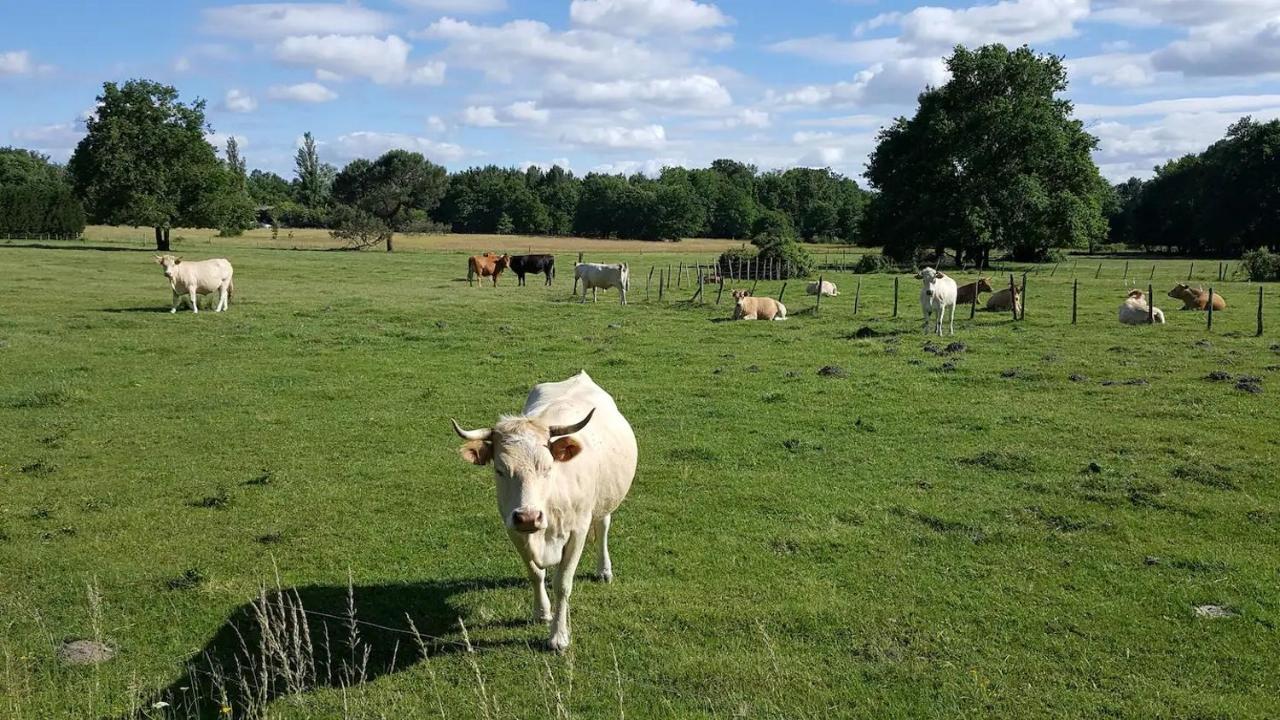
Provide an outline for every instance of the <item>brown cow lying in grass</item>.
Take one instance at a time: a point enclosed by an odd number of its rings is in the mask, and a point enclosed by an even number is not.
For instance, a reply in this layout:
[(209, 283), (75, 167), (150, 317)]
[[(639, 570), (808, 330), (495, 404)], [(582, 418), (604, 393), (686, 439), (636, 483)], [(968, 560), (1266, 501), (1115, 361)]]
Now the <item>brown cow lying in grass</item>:
[(767, 297), (752, 297), (749, 290), (734, 290), (732, 294), (736, 301), (733, 319), (738, 320), (786, 320), (786, 308), (782, 303)]
[[(1184, 304), (1183, 310), (1205, 310), (1208, 300), (1208, 291), (1198, 287), (1193, 289), (1184, 283), (1180, 283), (1167, 293), (1169, 297), (1182, 300)], [(1213, 298), (1213, 310), (1218, 311), (1226, 309), (1227, 305), (1222, 297), (1215, 292)]]
[(989, 293), (993, 292), (993, 288), (990, 284), (987, 278), (980, 278), (975, 282), (966, 284), (958, 287), (957, 292), (957, 306), (972, 304), (981, 293), (985, 292)]

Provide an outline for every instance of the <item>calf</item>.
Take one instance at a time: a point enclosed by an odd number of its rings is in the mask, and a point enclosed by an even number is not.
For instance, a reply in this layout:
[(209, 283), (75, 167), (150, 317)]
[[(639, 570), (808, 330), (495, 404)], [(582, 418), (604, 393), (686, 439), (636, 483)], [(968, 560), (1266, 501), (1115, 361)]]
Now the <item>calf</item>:
[(175, 313), (183, 300), (187, 300), (193, 313), (198, 313), (198, 296), (216, 292), (219, 296), (214, 311), (219, 312), (223, 311), (229, 306), (229, 299), (234, 290), (232, 266), (228, 260), (221, 258), (199, 261), (183, 262), (182, 258), (170, 255), (154, 256), (155, 262), (163, 267), (165, 277), (170, 281), (172, 293), (171, 313)]
[[(1193, 289), (1184, 283), (1180, 283), (1170, 290), (1167, 296), (1184, 301), (1183, 310), (1205, 310), (1208, 303), (1208, 291), (1198, 287)], [(1214, 293), (1213, 298), (1213, 310), (1218, 311), (1226, 309), (1227, 305), (1221, 295)]]
[(735, 290), (731, 293), (735, 300), (735, 308), (733, 316), (734, 320), (775, 320), (780, 321), (786, 319), (786, 308), (782, 303), (767, 297), (752, 297), (749, 290)]
[[(626, 496), (635, 474), (639, 454), (634, 433), (612, 398), (583, 371), (564, 381), (538, 384), (529, 392), (522, 415), (501, 417), (493, 427), (465, 431), (453, 420), (454, 432), (467, 441), (459, 451), (466, 461), (482, 466), (493, 460), (499, 512), (503, 523), (524, 564), (533, 592), (533, 617), (536, 622), (550, 622), (549, 648), (561, 652), (570, 644), (569, 605), (576, 569), (589, 536), (599, 543), (597, 572), (606, 583), (613, 577), (607, 542), (612, 515)], [(554, 566), (555, 607), (546, 595), (545, 572)]]
[[(823, 296), (834, 297), (839, 295), (838, 291), (834, 283), (825, 280), (821, 282), (821, 293)], [(807, 284), (806, 289), (806, 293), (810, 295), (819, 295), (819, 282), (812, 282)]]
[(977, 300), (982, 292), (993, 293), (993, 288), (990, 284), (987, 278), (980, 278), (975, 282), (962, 285), (957, 288), (957, 304), (972, 304)]
[(511, 256), (507, 254), (499, 256), (492, 253), (485, 253), (478, 256), (471, 256), (468, 261), (468, 270), (467, 274), (468, 284), (472, 285), (475, 278), (492, 277), (492, 285), (496, 286), (499, 277), (511, 264)]
[(585, 303), (588, 287), (592, 292), (592, 301), (596, 302), (596, 289), (618, 288), (620, 292), (620, 301), (622, 305), (627, 305), (627, 292), (629, 288), (629, 269), (626, 263), (616, 264), (584, 263), (576, 263), (575, 268), (575, 283), (581, 281), (582, 292), (581, 302)]
[(924, 330), (927, 335), (930, 331), (930, 319), (932, 314), (935, 320), (934, 325), (937, 335), (943, 335), (943, 323), (947, 308), (951, 309), (950, 320), (950, 332), (954, 336), (954, 316), (957, 299), (957, 287), (954, 279), (931, 267), (926, 267), (915, 276), (922, 281), (920, 301), (924, 318)]
[(1015, 304), (1020, 315), (1022, 306), (1021, 290), (1015, 285), (1012, 291), (1008, 288), (1004, 288), (992, 294), (989, 298), (986, 304), (986, 309), (990, 311), (1010, 311)]
[(1140, 290), (1133, 290), (1128, 295), (1126, 299), (1119, 307), (1119, 323), (1133, 325), (1147, 324), (1152, 321), (1158, 324), (1165, 324), (1164, 313), (1157, 307), (1153, 308), (1149, 306), (1144, 293)]
[(545, 273), (545, 286), (551, 286), (555, 273), (555, 259), (553, 255), (548, 254), (512, 255), (510, 263), (512, 271), (517, 274), (519, 287), (526, 285), (525, 274), (534, 274)]

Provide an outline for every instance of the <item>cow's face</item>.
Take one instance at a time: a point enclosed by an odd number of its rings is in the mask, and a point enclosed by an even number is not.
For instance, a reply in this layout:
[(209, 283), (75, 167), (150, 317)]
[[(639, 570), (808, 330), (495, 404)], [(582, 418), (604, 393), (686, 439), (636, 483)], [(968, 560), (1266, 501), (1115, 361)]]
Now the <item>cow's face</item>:
[(978, 292), (993, 292), (993, 288), (987, 278), (979, 278), (976, 288)]
[(943, 273), (930, 267), (926, 267), (919, 272), (916, 277), (922, 280), (924, 294), (928, 297), (933, 297), (937, 280), (946, 277)]
[(1172, 298), (1181, 299), (1185, 300), (1193, 298), (1197, 295), (1186, 283), (1179, 283), (1172, 288), (1167, 295)]
[(505, 525), (511, 531), (528, 534), (544, 529), (547, 525), (548, 501), (553, 494), (557, 465), (572, 461), (582, 450), (581, 444), (571, 436), (587, 425), (594, 413), (594, 409), (582, 420), (570, 426), (547, 426), (526, 417), (503, 418), (493, 429), (465, 431), (454, 422), (455, 432), (469, 441), (460, 448), (460, 454), (467, 461), (477, 465), (493, 463), (499, 511)]
[(181, 263), (181, 258), (170, 255), (154, 256), (154, 261), (163, 268), (165, 278), (172, 278), (173, 270), (177, 265)]
[(1129, 299), (1140, 300), (1138, 301), (1144, 300), (1145, 295), (1143, 291), (1139, 290), (1132, 290), (1128, 295)]

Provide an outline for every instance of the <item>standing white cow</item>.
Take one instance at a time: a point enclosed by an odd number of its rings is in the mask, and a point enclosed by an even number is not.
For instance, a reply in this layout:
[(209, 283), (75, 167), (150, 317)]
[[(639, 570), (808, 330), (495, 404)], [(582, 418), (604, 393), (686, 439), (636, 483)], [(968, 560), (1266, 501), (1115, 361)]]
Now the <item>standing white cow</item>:
[(930, 317), (932, 313), (935, 317), (936, 335), (943, 336), (943, 322), (948, 306), (950, 310), (950, 332), (954, 336), (954, 314), (956, 306), (957, 288), (955, 280), (941, 272), (930, 267), (925, 267), (915, 277), (923, 280), (920, 299), (924, 320), (924, 329), (927, 335), (930, 331)]
[[(520, 416), (502, 416), (494, 427), (465, 431), (453, 420), (454, 431), (467, 441), (459, 451), (464, 459), (479, 466), (493, 462), (496, 479), (498, 508), (509, 535), (526, 566), (533, 591), (534, 621), (551, 621), (549, 647), (560, 652), (570, 644), (569, 603), (576, 569), (589, 535), (599, 540), (598, 574), (606, 583), (613, 578), (607, 540), (612, 514), (626, 496), (635, 475), (638, 453), (634, 433), (612, 398), (583, 371), (567, 380), (534, 385)], [(554, 613), (548, 598), (545, 583), (545, 569), (556, 566)]]
[(234, 290), (232, 266), (228, 260), (220, 258), (201, 261), (184, 262), (180, 256), (164, 255), (154, 257), (156, 263), (162, 266), (165, 277), (169, 279), (173, 295), (171, 313), (175, 313), (184, 299), (188, 300), (193, 313), (198, 313), (198, 296), (216, 292), (219, 296), (215, 308), (215, 312), (221, 312), (228, 307), (230, 297)]
[(620, 289), (621, 304), (627, 304), (627, 292), (629, 288), (629, 269), (626, 263), (616, 264), (584, 263), (576, 263), (575, 268), (575, 283), (580, 281), (582, 290), (581, 302), (585, 303), (588, 288), (592, 289), (592, 301), (596, 302), (596, 290), (614, 287)]

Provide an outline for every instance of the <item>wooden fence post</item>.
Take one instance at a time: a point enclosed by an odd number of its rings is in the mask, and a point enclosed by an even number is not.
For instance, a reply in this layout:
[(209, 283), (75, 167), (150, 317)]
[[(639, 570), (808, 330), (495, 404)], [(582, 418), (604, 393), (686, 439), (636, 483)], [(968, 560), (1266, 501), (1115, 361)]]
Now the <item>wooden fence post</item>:
[(682, 287), (683, 283), (684, 273), (684, 265), (683, 261), (680, 261), (678, 270), (677, 281), (677, 288)]
[(1071, 322), (1074, 325), (1077, 321), (1077, 310), (1078, 288), (1078, 279), (1073, 279), (1072, 309)]
[(896, 318), (898, 316), (899, 294), (899, 276), (894, 276), (894, 295), (893, 314), (892, 316)]
[(1192, 278), (1192, 276), (1194, 269), (1194, 262), (1191, 262), (1190, 265), (1188, 274), (1187, 279), (1188, 283)]
[(860, 295), (860, 291), (861, 279), (860, 277), (857, 279), (857, 283), (855, 291), (855, 296), (853, 308), (853, 314), (857, 315), (859, 309)]
[(1102, 263), (1100, 262), (1096, 272), (1095, 275), (1095, 279), (1097, 279), (1100, 277), (1100, 273), (1102, 268)]
[(822, 293), (823, 283), (823, 277), (820, 273), (818, 285), (818, 291), (816, 295), (815, 316), (820, 314), (820, 309)]
[(717, 295), (716, 306), (720, 305), (724, 287), (724, 276), (722, 273), (719, 277), (719, 285)]
[(1128, 286), (1128, 279), (1129, 261), (1126, 261), (1125, 263), (1123, 281), (1126, 287)]
[(1027, 293), (1026, 289), (1027, 287), (1027, 274), (1025, 271), (1022, 278), (1021, 297), (1021, 303), (1020, 320), (1025, 320), (1025, 309)]
[(1207, 330), (1212, 331), (1213, 315), (1213, 303), (1214, 291), (1211, 285), (1208, 291), (1207, 316)]
[(1258, 290), (1257, 322), (1256, 335), (1259, 337), (1263, 335), (1263, 295), (1264, 289), (1262, 285), (1259, 285)]
[[(971, 298), (971, 304), (969, 320), (973, 320), (975, 318), (978, 292), (977, 284), (975, 281), (975, 285), (973, 295)], [(954, 308), (953, 313), (954, 315)]]
[(781, 303), (785, 294), (785, 291), (787, 287), (787, 282), (785, 279), (784, 281), (777, 300), (780, 304)]
[(654, 266), (651, 266), (650, 272), (647, 277), (645, 289), (645, 294), (646, 300), (649, 298), (650, 286), (653, 275), (655, 270)]
[(1055, 263), (1055, 264), (1051, 271), (1050, 276), (1051, 277), (1053, 277), (1056, 273), (1057, 267), (1058, 269), (1058, 263)]
[(1147, 294), (1148, 308), (1148, 324), (1154, 324), (1154, 306), (1153, 287), (1149, 282)]
[(665, 274), (662, 270), (659, 273), (659, 285), (658, 289), (659, 297), (658, 296), (659, 302), (662, 302), (664, 293), (664, 286)]
[(1017, 321), (1019, 316), (1018, 309), (1018, 298), (1014, 275), (1010, 272), (1009, 279), (1009, 284), (1011, 305), (1011, 309), (1013, 320)]
[[(690, 303), (700, 299), (703, 293), (703, 283), (701, 274), (699, 274), (697, 278), (697, 289), (694, 296), (690, 299)], [(702, 300), (700, 304), (705, 304), (705, 300)]]
[(1156, 270), (1156, 266), (1157, 265), (1153, 264), (1151, 271), (1149, 275), (1149, 283), (1153, 280), (1155, 271)]

